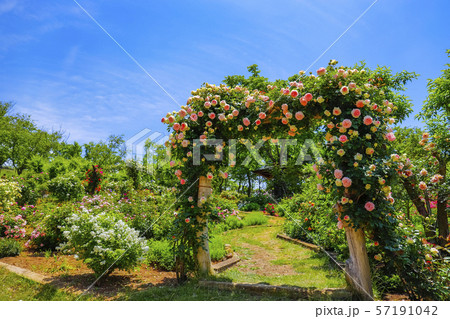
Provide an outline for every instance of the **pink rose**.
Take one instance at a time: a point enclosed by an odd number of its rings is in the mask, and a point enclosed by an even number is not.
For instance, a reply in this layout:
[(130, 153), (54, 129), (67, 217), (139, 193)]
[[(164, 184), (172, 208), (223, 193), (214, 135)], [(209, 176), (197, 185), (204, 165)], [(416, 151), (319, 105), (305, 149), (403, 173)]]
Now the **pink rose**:
[(190, 119), (193, 121), (197, 121), (198, 117), (197, 114), (193, 113), (192, 115), (191, 113)]
[(339, 141), (343, 143), (347, 142), (348, 140), (347, 136), (346, 135), (342, 135), (339, 137)]
[(204, 113), (201, 111), (199, 111), (198, 114), (199, 117), (203, 117)]
[(331, 122), (327, 124), (327, 127), (330, 129), (334, 128), (335, 125)]
[(361, 115), (361, 111), (358, 109), (354, 109), (351, 111), (351, 115), (355, 118), (357, 118)]
[(298, 95), (298, 91), (296, 90), (292, 90), (290, 93), (290, 94), (292, 98), (296, 98)]
[(340, 108), (337, 107), (333, 108), (333, 112), (332, 110), (333, 115), (337, 116), (341, 114), (342, 112)]
[(317, 73), (319, 76), (327, 74), (326, 73), (326, 68), (322, 67), (318, 69), (317, 72)]
[(365, 207), (366, 210), (369, 211), (369, 212), (374, 210), (375, 208), (375, 207), (374, 203), (370, 202), (367, 202), (364, 207)]
[(353, 125), (352, 124), (351, 120), (347, 119), (346, 119), (342, 122), (342, 126), (345, 128), (349, 128)]
[(232, 115), (236, 117), (239, 115), (239, 111), (235, 109), (235, 110), (232, 111)]
[(173, 116), (169, 116), (168, 121), (169, 119), (169, 123), (174, 123), (175, 119)]
[(373, 121), (372, 117), (370, 116), (365, 116), (363, 120), (363, 123), (366, 125), (371, 125)]
[(359, 108), (363, 108), (364, 106), (364, 101), (363, 100), (359, 100), (356, 102), (356, 106)]
[(177, 131), (180, 129), (180, 124), (179, 123), (175, 123), (173, 126), (173, 128), (176, 132)]
[(204, 103), (204, 107), (206, 108), (210, 108), (211, 104), (208, 100), (207, 102)]
[(175, 175), (179, 177), (182, 175), (182, 171), (178, 169), (178, 170), (175, 171)]
[(344, 177), (342, 180), (343, 186), (346, 188), (350, 187), (352, 184), (352, 180), (349, 178), (348, 177)]
[(186, 181), (184, 180), (186, 179), (181, 179), (180, 181), (181, 185), (184, 185)]
[(427, 189), (427, 186), (425, 182), (421, 182), (419, 183), (419, 187), (422, 191), (423, 190)]
[(184, 118), (187, 114), (187, 112), (186, 111), (182, 109), (182, 110), (179, 111), (178, 114), (181, 118)]
[(306, 98), (304, 97), (303, 96), (300, 100), (300, 103), (304, 106), (306, 106), (308, 102)]
[(210, 119), (214, 119), (216, 115), (214, 114), (216, 113), (209, 113), (209, 115), (208, 115)]
[(349, 88), (347, 86), (343, 86), (340, 90), (340, 92), (344, 95), (348, 94), (349, 92)]
[(258, 116), (259, 116), (260, 119), (265, 119), (266, 118), (266, 114), (264, 112), (260, 112)]
[(343, 228), (343, 224), (342, 221), (339, 220), (337, 224), (337, 228), (341, 230)]
[(250, 124), (250, 120), (247, 118), (245, 118), (243, 119), (243, 123), (245, 126), (249, 126)]
[(336, 179), (341, 179), (343, 176), (343, 171), (338, 169), (337, 168), (334, 172), (334, 175)]
[(311, 93), (306, 93), (304, 97), (305, 97), (305, 98), (308, 102), (311, 101), (313, 97)]
[(394, 134), (395, 133), (389, 132), (391, 133), (386, 134), (386, 138), (390, 141), (394, 141), (396, 138)]
[(286, 118), (282, 118), (282, 122), (284, 125), (288, 124), (288, 119)]

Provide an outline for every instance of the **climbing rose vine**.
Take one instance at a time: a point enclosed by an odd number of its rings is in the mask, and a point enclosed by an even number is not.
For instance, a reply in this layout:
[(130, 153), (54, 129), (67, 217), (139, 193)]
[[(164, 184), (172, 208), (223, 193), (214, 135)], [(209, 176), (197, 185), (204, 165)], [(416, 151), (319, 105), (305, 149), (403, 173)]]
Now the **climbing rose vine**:
[[(223, 167), (239, 165), (236, 161), (236, 149), (250, 142), (254, 144), (259, 140), (273, 142), (280, 138), (293, 138), (312, 130), (323, 135), (324, 151), (314, 168), (321, 183), (317, 185), (318, 190), (333, 194), (340, 212), (344, 212), (346, 222), (355, 227), (364, 227), (380, 244), (392, 250), (397, 249), (392, 233), (398, 221), (393, 216), (392, 198), (388, 181), (395, 172), (389, 165), (390, 156), (389, 142), (396, 139), (390, 126), (402, 111), (395, 105), (396, 95), (392, 93), (394, 85), (380, 75), (381, 70), (371, 71), (359, 66), (353, 68), (336, 66), (337, 62), (333, 60), (326, 68), (320, 68), (315, 75), (302, 72), (286, 81), (276, 81), (277, 85), (268, 85), (266, 91), (250, 90), (244, 87), (206, 84), (192, 93), (187, 102), (180, 110), (168, 114), (162, 119), (171, 133), (166, 145), (174, 158), (170, 163), (179, 182), (179, 204), (173, 237), (178, 247), (177, 254), (179, 259), (184, 261), (183, 265), (194, 265), (193, 257), (200, 244), (197, 234), (212, 211), (206, 198), (201, 199), (201, 207), (197, 204), (198, 189), (196, 184), (200, 175), (211, 179), (228, 178)], [(203, 154), (214, 154), (215, 161), (207, 160)], [(200, 146), (202, 155), (198, 158), (194, 157)], [(217, 140), (215, 144), (207, 143), (213, 139)], [(339, 227), (344, 222), (339, 217)], [(205, 214), (205, 219), (196, 217)]]

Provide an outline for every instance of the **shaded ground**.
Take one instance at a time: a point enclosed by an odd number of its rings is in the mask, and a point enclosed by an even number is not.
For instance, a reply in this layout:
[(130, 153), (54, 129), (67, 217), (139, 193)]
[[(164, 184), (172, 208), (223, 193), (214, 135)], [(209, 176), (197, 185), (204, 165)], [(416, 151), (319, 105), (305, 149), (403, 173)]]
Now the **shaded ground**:
[[(85, 291), (96, 279), (92, 271), (88, 268), (80, 261), (76, 260), (71, 256), (46, 256), (43, 254), (35, 254), (28, 252), (23, 252), (20, 256), (3, 258), (0, 261), (36, 272), (47, 277), (49, 282), (63, 288), (67, 291), (73, 293), (79, 293)], [(176, 285), (176, 276), (174, 272), (160, 271), (144, 265), (129, 272), (116, 270), (98, 285), (96, 285), (90, 289), (90, 293), (97, 295), (101, 295), (107, 298), (111, 298), (123, 291), (136, 290), (140, 290), (155, 286), (167, 285), (172, 286)]]

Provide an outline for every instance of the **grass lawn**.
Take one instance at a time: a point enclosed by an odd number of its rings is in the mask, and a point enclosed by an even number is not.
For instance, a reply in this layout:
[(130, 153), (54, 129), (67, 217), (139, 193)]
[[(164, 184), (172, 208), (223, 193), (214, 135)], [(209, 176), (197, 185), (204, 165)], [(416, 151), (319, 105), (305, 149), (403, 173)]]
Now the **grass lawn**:
[[(15, 301), (19, 300), (26, 301), (54, 301), (58, 300), (63, 301), (72, 301), (77, 299), (77, 296), (59, 290), (49, 285), (44, 285), (33, 281), (15, 274), (1, 267), (0, 268), (0, 301)], [(89, 296), (85, 298), (81, 300), (89, 300)]]
[(276, 238), (277, 234), (281, 232), (282, 218), (272, 218), (269, 222), (270, 227), (265, 226), (245, 227), (241, 229), (228, 231), (221, 235), (224, 243), (230, 244), (234, 250), (241, 258), (241, 262), (237, 265), (218, 275), (216, 279), (236, 282), (255, 283), (264, 283), (274, 285), (285, 285), (319, 289), (328, 288), (345, 288), (346, 284), (343, 273), (330, 263), (327, 257), (305, 248)]
[[(225, 291), (216, 289), (200, 287), (195, 284), (195, 282), (191, 282), (184, 285), (178, 286), (157, 286), (141, 291), (130, 291), (122, 293), (112, 300), (145, 301), (260, 301), (292, 300), (288, 297), (279, 295), (261, 295), (253, 294), (237, 291)], [(22, 277), (0, 267), (0, 301), (72, 301), (77, 300), (77, 296), (55, 288), (49, 285), (44, 285)], [(88, 295), (81, 298), (81, 300), (102, 300), (102, 298), (94, 297)]]

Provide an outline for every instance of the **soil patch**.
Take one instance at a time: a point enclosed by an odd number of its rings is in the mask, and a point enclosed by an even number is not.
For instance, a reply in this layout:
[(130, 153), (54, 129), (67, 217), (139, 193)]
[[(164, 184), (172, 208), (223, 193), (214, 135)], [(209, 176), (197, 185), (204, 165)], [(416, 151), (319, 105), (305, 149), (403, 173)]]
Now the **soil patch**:
[[(44, 275), (47, 282), (72, 293), (80, 293), (85, 291), (96, 279), (93, 272), (80, 261), (71, 256), (57, 256), (45, 257), (44, 254), (39, 254), (28, 252), (22, 252), (19, 256), (2, 258), (0, 260), (5, 263), (19, 267)], [(177, 285), (175, 272), (161, 271), (145, 265), (144, 265), (129, 272), (117, 270), (100, 282), (101, 284), (93, 286), (88, 292), (96, 296), (99, 295), (106, 299), (112, 299), (122, 292), (133, 290), (142, 290), (154, 286), (173, 286)]]

